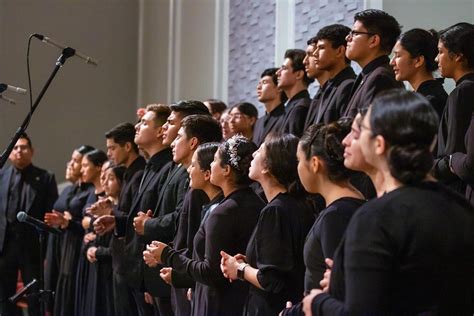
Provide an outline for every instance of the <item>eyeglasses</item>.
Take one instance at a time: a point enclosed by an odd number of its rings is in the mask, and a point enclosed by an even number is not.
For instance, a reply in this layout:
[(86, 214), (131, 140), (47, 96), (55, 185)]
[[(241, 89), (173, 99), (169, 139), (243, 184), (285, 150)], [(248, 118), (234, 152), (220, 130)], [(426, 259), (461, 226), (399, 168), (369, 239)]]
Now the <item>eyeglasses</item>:
[(365, 32), (353, 30), (351, 30), (347, 36), (347, 37), (351, 38), (357, 35), (365, 35), (372, 36), (377, 34), (375, 33), (369, 32)]

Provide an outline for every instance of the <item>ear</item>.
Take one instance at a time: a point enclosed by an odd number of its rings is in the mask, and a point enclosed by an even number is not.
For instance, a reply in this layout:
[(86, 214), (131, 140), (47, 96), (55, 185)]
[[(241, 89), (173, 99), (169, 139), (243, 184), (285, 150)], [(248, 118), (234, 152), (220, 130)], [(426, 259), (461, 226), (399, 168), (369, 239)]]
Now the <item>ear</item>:
[(375, 145), (375, 153), (378, 155), (384, 155), (386, 150), (386, 144), (385, 140), (382, 135), (377, 135), (375, 138), (374, 147)]
[(205, 170), (203, 174), (205, 181), (210, 181), (211, 173), (211, 171), (209, 170)]
[(156, 131), (156, 137), (157, 139), (161, 139), (163, 137), (164, 131), (163, 127), (161, 126), (157, 128)]
[(197, 137), (192, 137), (190, 140), (190, 147), (192, 151), (196, 150), (196, 148), (200, 145), (199, 143), (199, 139), (198, 141)]
[(250, 122), (252, 126), (255, 124), (257, 119), (254, 117), (250, 117)]
[(370, 48), (374, 48), (379, 47), (380, 49), (381, 40), (380, 36), (377, 34), (376, 34), (372, 36), (371, 35), (370, 40), (369, 46)]
[(231, 172), (231, 168), (230, 165), (228, 165), (226, 164), (223, 169), (223, 175), (226, 177), (230, 177)]
[(425, 57), (422, 55), (421, 55), (415, 58), (415, 64), (414, 64), (416, 68), (419, 68), (424, 66), (425, 64)]
[(304, 76), (304, 70), (299, 70), (295, 72), (296, 74), (296, 79), (299, 80), (303, 80)]
[(124, 146), (126, 151), (129, 152), (133, 151), (132, 150), (132, 144), (130, 142), (126, 142)]
[(454, 60), (456, 62), (462, 65), (465, 63), (465, 59), (463, 54), (456, 54)]
[(346, 47), (343, 45), (342, 45), (338, 47), (336, 51), (336, 57), (338, 58), (345, 57)]
[(309, 162), (310, 164), (310, 171), (314, 174), (318, 173), (321, 167), (321, 163), (320, 159), (316, 156), (312, 156)]

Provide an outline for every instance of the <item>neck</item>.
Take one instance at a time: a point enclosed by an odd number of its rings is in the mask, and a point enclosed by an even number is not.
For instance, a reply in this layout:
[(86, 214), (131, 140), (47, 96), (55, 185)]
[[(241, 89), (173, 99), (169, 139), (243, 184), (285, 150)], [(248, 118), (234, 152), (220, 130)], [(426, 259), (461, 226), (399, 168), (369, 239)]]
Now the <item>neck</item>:
[(245, 137), (249, 140), (251, 140), (253, 136), (253, 132), (251, 128), (250, 130), (246, 130), (242, 132), (242, 135)]
[(383, 173), (378, 171), (378, 170), (374, 168), (370, 170), (365, 172), (368, 175), (372, 182), (375, 188), (377, 197), (381, 197), (386, 191), (385, 187), (384, 186), (384, 178)]
[(297, 94), (302, 91), (307, 89), (307, 88), (303, 83), (302, 81), (297, 81), (296, 84), (286, 89), (284, 89), (285, 94), (286, 94), (288, 99), (290, 100)]
[(327, 71), (329, 78), (332, 79), (343, 70), (348, 66), (345, 62), (345, 60), (338, 62), (333, 68)]
[(464, 76), (469, 73), (474, 73), (474, 69), (469, 70), (461, 69), (456, 69), (454, 73), (453, 79), (454, 79), (456, 83)]
[(333, 182), (326, 178), (318, 187), (320, 188), (319, 192), (324, 198), (326, 202), (326, 207), (335, 201), (341, 198), (345, 197), (349, 197), (361, 199), (364, 199), (363, 195), (358, 191), (347, 181), (339, 182), (340, 183)]
[(408, 81), (414, 90), (415, 91), (417, 91), (422, 83), (426, 81), (433, 80), (434, 78), (432, 74), (425, 71), (419, 71), (421, 72), (417, 72), (412, 79), (411, 77)]
[(162, 144), (160, 140), (160, 143), (153, 144), (153, 145), (147, 148), (143, 148), (142, 150), (146, 152), (149, 156), (149, 158), (150, 158), (157, 153), (162, 151), (167, 148), (169, 147), (167, 146)]
[(229, 195), (238, 189), (238, 187), (231, 181), (225, 180), (223, 184), (220, 187), (222, 190), (224, 197), (228, 197)]
[(376, 59), (382, 56), (384, 56), (388, 55), (384, 52), (376, 52), (378, 53), (374, 53), (360, 59), (355, 61), (361, 66), (359, 67), (363, 68), (371, 62)]
[(270, 113), (271, 112), (281, 104), (281, 102), (280, 98), (276, 98), (264, 103), (265, 109), (266, 109), (266, 113)]
[(205, 187), (202, 189), (206, 194), (211, 201), (221, 193), (221, 189), (219, 187), (215, 186), (210, 183), (207, 183), (206, 187)]
[(138, 153), (137, 153), (133, 151), (129, 154), (129, 155), (127, 160), (126, 160), (124, 164), (126, 168), (129, 168), (132, 163), (138, 158)]
[(100, 177), (97, 177), (92, 183), (94, 186), (96, 195), (97, 194), (103, 192), (103, 190), (102, 186), (100, 182)]
[(179, 162), (177, 163), (179, 163), (187, 170), (190, 165), (191, 165), (193, 152), (191, 152), (191, 155), (183, 159)]
[(278, 181), (266, 178), (258, 181), (261, 185), (264, 192), (266, 198), (268, 202), (272, 201), (278, 194), (287, 192), (287, 189), (281, 184)]

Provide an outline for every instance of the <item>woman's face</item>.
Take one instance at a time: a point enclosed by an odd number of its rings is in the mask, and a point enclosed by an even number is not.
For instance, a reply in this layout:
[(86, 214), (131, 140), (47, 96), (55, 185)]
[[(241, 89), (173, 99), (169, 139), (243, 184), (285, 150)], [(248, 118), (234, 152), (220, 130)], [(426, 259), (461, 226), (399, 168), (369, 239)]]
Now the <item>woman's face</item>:
[(65, 179), (73, 183), (81, 179), (81, 172), (82, 154), (81, 154), (75, 150), (72, 154), (71, 157), (70, 161), (67, 163)]
[(239, 133), (244, 134), (252, 130), (255, 120), (249, 116), (241, 112), (240, 111), (237, 107), (235, 107), (231, 110), (230, 114), (230, 118), (229, 123), (231, 131), (235, 134)]
[(360, 135), (359, 140), (362, 153), (367, 163), (372, 166), (375, 166), (376, 157), (375, 150), (375, 141), (371, 127), (370, 121), (371, 111), (371, 106), (367, 113), (364, 117), (360, 125)]
[(81, 166), (82, 182), (87, 183), (94, 183), (96, 179), (100, 177), (101, 170), (101, 166), (96, 166), (90, 161), (89, 160), (87, 156), (86, 156), (82, 158)]
[(297, 168), (298, 174), (301, 182), (306, 191), (312, 193), (316, 193), (314, 182), (314, 178), (312, 172), (310, 164), (310, 160), (306, 159), (306, 154), (302, 148), (300, 143), (299, 145), (298, 143), (297, 154), (298, 165)]
[(444, 43), (440, 40), (438, 43), (438, 54), (436, 58), (441, 76), (445, 78), (453, 78), (456, 67), (455, 59), (453, 54), (450, 54), (449, 50), (445, 47)]
[(390, 62), (393, 68), (395, 75), (396, 81), (410, 81), (418, 71), (418, 69), (416, 66), (416, 58), (412, 58), (409, 52), (401, 45), (400, 41), (397, 41), (393, 49), (393, 56)]
[(220, 120), (221, 130), (222, 128), (223, 139), (226, 140), (233, 136), (234, 134), (231, 129), (230, 126), (230, 117), (228, 113), (223, 113), (221, 116)]
[(209, 180), (210, 172), (209, 170), (203, 171), (198, 161), (198, 153), (199, 149), (194, 152), (190, 166), (188, 167), (188, 171), (190, 179), (190, 187), (194, 189), (203, 189), (208, 182)]
[(344, 152), (344, 164), (346, 168), (357, 171), (366, 171), (369, 167), (365, 159), (361, 149), (360, 140), (360, 132), (361, 134), (360, 126), (362, 119), (362, 115), (358, 113), (352, 124), (351, 129), (348, 135), (344, 138), (342, 143), (345, 147)]
[(210, 181), (213, 185), (221, 187), (225, 180), (225, 176), (224, 174), (225, 168), (221, 167), (220, 149), (215, 152), (213, 163), (212, 161), (211, 166), (211, 174)]
[(112, 170), (111, 168), (110, 168), (105, 171), (105, 177), (104, 190), (107, 195), (113, 198), (118, 198), (120, 194), (121, 188), (120, 182), (117, 178), (115, 174)]
[(104, 187), (107, 179), (107, 170), (109, 169), (110, 163), (111, 162), (107, 161), (102, 165), (100, 175), (100, 182), (102, 187)]
[(264, 172), (266, 168), (266, 150), (264, 142), (258, 149), (258, 150), (253, 153), (253, 159), (250, 166), (249, 173), (249, 178), (255, 181), (257, 181), (261, 180)]

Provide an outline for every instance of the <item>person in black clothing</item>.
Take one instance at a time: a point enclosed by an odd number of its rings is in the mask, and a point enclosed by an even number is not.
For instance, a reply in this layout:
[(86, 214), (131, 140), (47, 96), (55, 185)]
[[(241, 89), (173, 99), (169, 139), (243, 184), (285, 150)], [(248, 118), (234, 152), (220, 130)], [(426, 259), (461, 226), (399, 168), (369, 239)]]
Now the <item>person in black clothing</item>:
[(361, 125), (360, 143), (367, 161), (384, 174), (385, 193), (382, 197), (369, 201), (358, 210), (351, 220), (342, 243), (336, 252), (329, 285), (329, 292), (325, 293), (321, 289), (313, 290), (304, 301), (305, 315), (419, 315), (428, 314), (451, 315), (471, 315), (474, 310), (474, 216), (473, 209), (466, 200), (433, 180), (429, 175), (433, 160), (430, 148), (436, 135), (438, 124), (436, 112), (422, 96), (404, 90), (393, 90), (375, 98)]
[(402, 34), (396, 43), (393, 49), (393, 56), (390, 62), (393, 68), (395, 75), (396, 81), (408, 81), (413, 89), (415, 91), (426, 97), (441, 118), (446, 102), (448, 96), (443, 87), (443, 78), (435, 79), (432, 73), (437, 70), (438, 66), (435, 60), (438, 51), (437, 46), (438, 42), (438, 38), (437, 34), (434, 30), (428, 31), (421, 29), (412, 29)]
[[(15, 294), (18, 273), (20, 269), (24, 284), (31, 282), (34, 278), (39, 279), (40, 271), (39, 261), (40, 249), (38, 234), (35, 228), (25, 223), (20, 223), (17, 219), (18, 212), (23, 211), (29, 215), (40, 220), (44, 218), (44, 213), (51, 210), (58, 196), (56, 183), (54, 175), (33, 165), (32, 162), (34, 151), (31, 140), (27, 134), (22, 134), (16, 143), (9, 157), (11, 165), (0, 170), (0, 315), (15, 315), (15, 306), (7, 300)], [(37, 298), (31, 295), (28, 299), (28, 315), (40, 315), (39, 302)]]
[(318, 42), (318, 37), (314, 36), (307, 41), (307, 46), (305, 52), (306, 54), (303, 63), (308, 77), (317, 81), (319, 86), (318, 90), (311, 100), (308, 111), (305, 121), (304, 127), (304, 131), (307, 130), (310, 125), (312, 125), (315, 119), (318, 112), (318, 108), (320, 105), (319, 101), (324, 91), (325, 84), (329, 78), (328, 72), (317, 68), (316, 64), (317, 60), (315, 55), (317, 42)]
[(231, 281), (239, 280), (250, 283), (249, 293), (245, 303), (244, 315), (275, 315), (285, 307), (286, 301), (298, 301), (302, 299), (304, 273), (303, 252), (303, 247), (306, 235), (314, 221), (313, 210), (305, 203), (304, 192), (299, 188), (296, 153), (299, 138), (290, 134), (280, 136), (268, 136), (265, 141), (255, 153), (249, 171), (249, 177), (261, 184), (266, 197), (269, 202), (262, 210), (256, 227), (248, 244), (245, 257), (239, 254), (234, 256), (222, 251), (221, 271)]
[(234, 105), (230, 108), (229, 115), (229, 124), (231, 131), (234, 135), (236, 134), (240, 134), (249, 139), (253, 140), (254, 127), (256, 122), (258, 118), (258, 111), (256, 107), (252, 104), (247, 102), (242, 102)]
[(305, 122), (311, 100), (307, 88), (314, 80), (308, 77), (303, 62), (306, 55), (305, 51), (298, 49), (290, 49), (285, 52), (284, 61), (282, 65), (277, 72), (278, 80), (278, 87), (284, 91), (288, 99), (285, 105), (285, 116), (282, 122), (282, 133), (286, 133), (293, 134), (298, 137), (302, 135), (305, 126)]
[(169, 106), (161, 104), (152, 104), (147, 106), (146, 113), (135, 126), (136, 131), (134, 142), (150, 157), (147, 163), (139, 184), (138, 190), (133, 199), (129, 213), (123, 216), (113, 215), (103, 215), (94, 222), (94, 228), (98, 235), (114, 230), (115, 235), (119, 237), (124, 237), (124, 246), (125, 252), (123, 266), (123, 276), (133, 296), (137, 310), (138, 308), (138, 315), (153, 315), (153, 310), (150, 305), (146, 304), (144, 298), (145, 287), (143, 273), (142, 255), (145, 245), (139, 238), (134, 229), (134, 219), (139, 212), (145, 211), (155, 207), (158, 197), (158, 191), (160, 187), (160, 182), (166, 175), (164, 166), (172, 160), (171, 150), (168, 145), (163, 144), (164, 131), (163, 126), (171, 112)]
[(362, 109), (367, 107), (378, 93), (393, 88), (402, 88), (403, 84), (396, 81), (394, 75), (393, 70), (389, 64), (389, 56), (397, 39), (401, 32), (400, 26), (395, 18), (383, 11), (374, 9), (368, 9), (355, 14), (353, 27), (346, 39), (347, 43), (346, 55), (348, 59), (357, 62), (362, 69), (361, 73), (357, 76), (351, 91), (350, 101), (343, 116), (354, 117)]
[(256, 121), (252, 140), (258, 147), (262, 144), (268, 134), (278, 132), (280, 131), (280, 125), (283, 118), (284, 118), (285, 112), (284, 102), (286, 101), (286, 94), (277, 87), (278, 83), (276, 72), (277, 72), (278, 68), (268, 68), (263, 71), (260, 79), (257, 85), (257, 94), (259, 102), (263, 103), (265, 107), (265, 115), (261, 117)]
[[(192, 302), (192, 315), (198, 316), (207, 315), (241, 315), (248, 290), (248, 285), (240, 282), (229, 283), (220, 270), (221, 250), (230, 253), (243, 253), (245, 249), (256, 224), (261, 210), (264, 206), (264, 202), (257, 196), (249, 186), (248, 172), (253, 153), (257, 147), (245, 137), (235, 135), (220, 146), (211, 165), (211, 183), (221, 188), (225, 199), (214, 208), (196, 234), (194, 241), (193, 259), (190, 259), (163, 243), (155, 241), (146, 248), (152, 256), (156, 263), (167, 262), (177, 273), (186, 273), (196, 281), (196, 286)], [(151, 257), (144, 253), (144, 258), (148, 261)]]
[(457, 152), (466, 153), (465, 140), (467, 131), (469, 127), (474, 109), (474, 49), (472, 44), (474, 40), (474, 25), (467, 23), (459, 23), (441, 32), (438, 47), (439, 52), (437, 59), (441, 75), (446, 78), (453, 78), (456, 82), (456, 87), (449, 95), (445, 109), (441, 118), (438, 134), (437, 160), (435, 158), (434, 173), (435, 177), (461, 194), (465, 194), (465, 183), (460, 180), (458, 176), (451, 171), (451, 155)]
[(316, 67), (321, 71), (327, 72), (328, 76), (328, 80), (324, 85), (322, 94), (319, 101), (317, 113), (310, 124), (319, 123), (330, 123), (336, 121), (343, 116), (350, 98), (350, 93), (356, 76), (350, 64), (350, 60), (346, 56), (346, 38), (350, 31), (349, 27), (338, 24), (333, 24), (322, 28), (316, 35), (318, 39), (314, 53), (316, 60)]
[[(45, 213), (44, 220), (46, 224), (62, 229), (65, 234), (57, 236), (57, 281), (52, 288), (55, 293), (53, 311), (54, 315), (72, 315), (74, 312), (73, 306), (74, 306), (77, 267), (84, 231), (81, 225), (82, 213), (92, 185), (81, 181), (81, 164), (83, 155), (93, 150), (91, 146), (83, 145), (73, 151), (71, 159), (67, 164), (65, 179), (73, 184), (64, 189), (53, 206), (52, 212)], [(48, 246), (47, 267), (51, 265), (52, 253), (51, 242)]]
[[(315, 288), (320, 288), (320, 283), (326, 270), (326, 260), (331, 259), (345, 232), (347, 226), (353, 214), (364, 202), (363, 195), (352, 186), (349, 181), (350, 177), (353, 172), (344, 166), (344, 149), (343, 140), (349, 132), (351, 120), (344, 119), (326, 125), (320, 124), (311, 126), (301, 138), (298, 149), (298, 172), (303, 185), (308, 192), (321, 194), (324, 198), (326, 203), (326, 208), (320, 212), (306, 239), (304, 247), (304, 262), (306, 267), (304, 287), (305, 295)], [(282, 315), (302, 315), (302, 304), (298, 304), (283, 311)]]
[[(190, 179), (189, 185), (191, 189), (187, 193), (184, 200), (176, 235), (172, 244), (173, 249), (179, 250), (182, 254), (192, 259), (194, 237), (205, 217), (207, 218), (207, 213), (212, 211), (223, 198), (221, 189), (210, 183), (210, 165), (217, 150), (219, 144), (210, 142), (200, 145), (194, 153), (188, 171)], [(176, 273), (171, 267), (165, 267), (160, 270), (160, 277), (167, 283), (173, 286), (171, 293), (175, 316), (184, 315), (190, 315), (191, 311), (191, 305), (188, 299), (188, 289), (194, 288), (195, 284), (194, 280), (184, 273)]]

